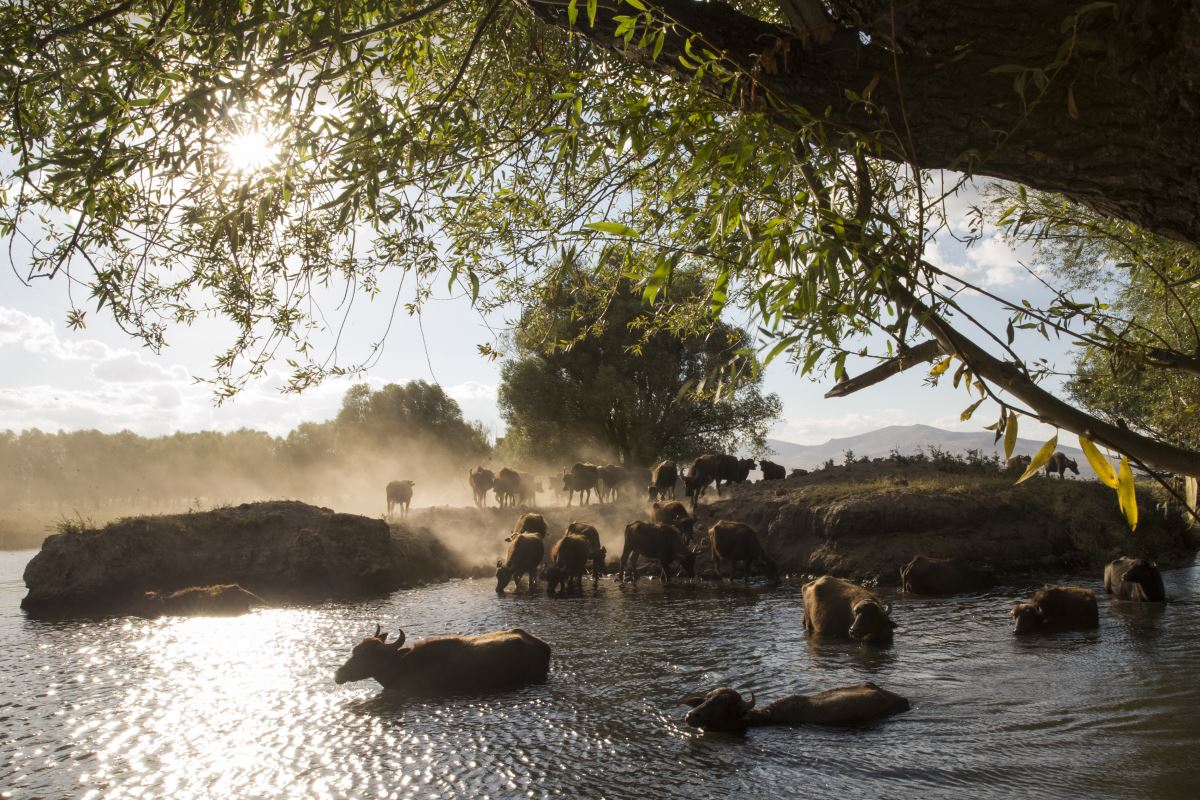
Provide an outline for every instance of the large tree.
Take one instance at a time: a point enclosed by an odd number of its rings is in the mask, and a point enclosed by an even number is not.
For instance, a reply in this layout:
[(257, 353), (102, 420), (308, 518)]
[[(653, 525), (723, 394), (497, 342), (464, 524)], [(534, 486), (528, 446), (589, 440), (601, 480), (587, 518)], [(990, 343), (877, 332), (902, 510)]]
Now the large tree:
[[(941, 224), (942, 185), (931, 169), (950, 168), (1062, 193), (1093, 210), (1193, 244), (1200, 242), (1196, 83), (1200, 3), (1166, 0), (1070, 5), (1024, 0), (982, 4), (955, 0), (750, 0), (737, 4), (672, 0), (434, 0), (425, 6), (391, 0), (337, 0), (277, 6), (263, 2), (29, 1), (0, 10), (4, 142), (13, 155), (4, 207), (9, 235), (32, 240), (30, 276), (68, 275), (89, 285), (94, 301), (153, 347), (162, 345), (170, 325), (216, 309), (239, 325), (240, 335), (216, 364), (221, 392), (260, 372), (282, 343), (297, 353), (292, 385), (300, 389), (330, 372), (308, 338), (313, 286), (334, 280), (377, 292), (380, 270), (405, 268), (429, 287), (448, 278), (484, 306), (531, 298), (558, 279), (544, 263), (572, 264), (576, 252), (620, 262), (651, 304), (682, 262), (704, 271), (710, 322), (731, 299), (754, 310), (762, 330), (806, 372), (828, 368), (843, 379), (848, 356), (885, 360), (872, 379), (942, 353), (961, 362), (954, 376), (998, 403), (1005, 426), (1026, 413), (1172, 471), (1200, 475), (1200, 454), (1091, 414), (1042, 390), (1021, 336), (996, 336), (961, 299), (971, 277), (922, 257)], [(1096, 322), (1068, 295), (1037, 303), (980, 292), (1019, 323), (1087, 338)], [(1197, 352), (1127, 341), (1122, 351), (1156, 369), (1200, 374)], [(276, 150), (268, 167), (238, 171), (236, 154), (268, 141)], [(1196, 279), (1185, 265), (1163, 273), (1164, 283)], [(838, 387), (842, 394), (871, 382), (860, 377)]]
[[(513, 357), (503, 364), (499, 406), (507, 424), (505, 446), (516, 454), (554, 464), (581, 458), (615, 458), (628, 465), (649, 465), (662, 457), (687, 458), (706, 452), (763, 451), (768, 430), (782, 408), (777, 396), (761, 392), (762, 375), (744, 330), (719, 320), (702, 334), (676, 320), (676, 331), (660, 329), (637, 288), (628, 281), (587, 273), (581, 282), (554, 288), (542, 301), (525, 309), (513, 337)], [(683, 272), (678, 273), (658, 313), (668, 313), (676, 297), (686, 306), (703, 287), (699, 281)], [(742, 367), (727, 384), (717, 384), (722, 367), (738, 356)], [(614, 288), (596, 292), (597, 286)]]

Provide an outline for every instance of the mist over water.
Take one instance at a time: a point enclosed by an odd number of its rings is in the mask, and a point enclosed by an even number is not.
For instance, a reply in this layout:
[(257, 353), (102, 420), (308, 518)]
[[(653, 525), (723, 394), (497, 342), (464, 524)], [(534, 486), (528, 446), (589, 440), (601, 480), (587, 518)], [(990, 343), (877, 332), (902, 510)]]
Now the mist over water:
[[(1200, 768), (1193, 751), (1200, 738), (1200, 689), (1197, 684), (1200, 572), (1196, 567), (1165, 572), (1168, 593), (1178, 599), (1162, 609), (1103, 601), (1100, 631), (1017, 641), (1009, 633), (1007, 605), (1029, 587), (1006, 587), (984, 596), (941, 600), (889, 595), (899, 627), (893, 649), (809, 642), (800, 631), (800, 590), (672, 585), (642, 580), (635, 589), (603, 580), (597, 592), (562, 600), (511, 593), (497, 598), (492, 579), (457, 582), (398, 592), (383, 600), (263, 610), (235, 619), (110, 619), (97, 623), (32, 621), (18, 611), (26, 553), (0, 553), (0, 674), (5, 675), (0, 710), (0, 797), (29, 797), (627, 797), (727, 798), (738, 795), (832, 797), (1194, 797)], [(443, 632), (474, 632), (520, 625), (553, 643), (554, 653), (548, 683), (494, 696), (407, 703), (388, 697), (371, 681), (336, 687), (331, 674), (377, 621), (414, 639)], [(754, 690), (762, 703), (789, 692), (812, 691), (870, 679), (911, 699), (912, 711), (864, 728), (845, 730), (804, 727), (756, 728), (743, 737), (699, 733), (683, 726), (678, 698), (693, 690), (724, 684)]]

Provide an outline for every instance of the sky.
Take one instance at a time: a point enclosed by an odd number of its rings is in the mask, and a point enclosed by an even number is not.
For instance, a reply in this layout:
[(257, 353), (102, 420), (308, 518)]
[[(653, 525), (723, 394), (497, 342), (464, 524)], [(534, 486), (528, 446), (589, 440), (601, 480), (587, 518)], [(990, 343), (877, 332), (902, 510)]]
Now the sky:
[[(495, 435), (503, 435), (503, 424), (495, 406), (500, 364), (479, 356), (477, 345), (497, 343), (496, 336), (509, 321), (501, 315), (485, 319), (464, 299), (439, 298), (427, 304), (419, 321), (398, 308), (381, 358), (365, 375), (333, 379), (300, 395), (281, 393), (283, 363), (231, 400), (217, 405), (210, 387), (198, 379), (213, 377), (212, 361), (231, 338), (232, 330), (218, 319), (204, 319), (168, 332), (168, 347), (158, 354), (140, 346), (101, 313), (88, 313), (88, 328), (70, 331), (64, 323), (70, 302), (66, 280), (38, 281), (27, 287), (9, 264), (0, 261), (0, 429), (129, 431), (150, 436), (180, 431), (258, 429), (280, 436), (304, 421), (324, 421), (335, 415), (347, 387), (360, 381), (376, 386), (420, 379), (440, 384), (461, 406), (465, 417), (481, 421)], [(924, 384), (929, 369), (918, 367), (848, 397), (826, 400), (821, 396), (833, 385), (832, 377), (816, 383), (799, 375), (782, 357), (766, 367), (765, 387), (781, 397), (784, 414), (771, 431), (771, 437), (800, 444), (815, 444), (892, 425), (925, 424), (953, 430), (978, 430), (996, 418), (996, 408), (985, 402), (970, 422), (961, 423), (958, 415), (973, 400), (946, 381), (934, 389)], [(945, 236), (931, 246), (928, 257), (1012, 298), (1037, 295), (1037, 285), (1020, 266), (1031, 254), (1012, 250), (991, 230), (970, 249)], [(364, 359), (386, 330), (397, 290), (403, 303), (412, 288), (401, 286), (398, 273), (384, 275), (382, 292), (373, 301), (359, 295), (338, 348), (343, 364)], [(1016, 343), (1065, 367), (1071, 359), (1066, 346), (1020, 333)], [(963, 228), (965, 209), (978, 198), (975, 188), (948, 202), (948, 210), (957, 228)], [(1021, 437), (1050, 438), (1053, 428), (1022, 420)], [(993, 314), (989, 318), (1002, 332), (1005, 318)]]

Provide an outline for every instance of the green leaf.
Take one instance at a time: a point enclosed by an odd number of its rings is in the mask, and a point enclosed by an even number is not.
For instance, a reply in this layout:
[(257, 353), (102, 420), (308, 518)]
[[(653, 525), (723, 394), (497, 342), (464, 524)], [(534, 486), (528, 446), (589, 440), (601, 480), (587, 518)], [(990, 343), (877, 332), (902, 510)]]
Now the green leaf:
[(1057, 433), (1052, 439), (1045, 443), (1033, 457), (1029, 466), (1026, 470), (1015, 483), (1014, 485), (1019, 484), (1036, 474), (1047, 462), (1057, 447)]
[(607, 221), (600, 221), (584, 224), (584, 228), (604, 233), (625, 237), (636, 238), (638, 235), (637, 231), (626, 225), (619, 223)]
[(577, 0), (570, 0), (567, 7), (567, 12), (570, 26), (574, 28), (578, 15)]
[(1117, 491), (1120, 508), (1126, 519), (1131, 531), (1135, 531), (1138, 520), (1138, 511), (1133, 476), (1127, 457), (1122, 454), (1117, 480), (1118, 484)]
[(1018, 434), (1018, 418), (1015, 412), (1010, 411), (1005, 425), (1004, 438), (1004, 447), (1006, 460), (1012, 458)]
[(597, 0), (587, 0), (587, 13), (589, 26), (594, 28), (595, 24), (595, 19), (597, 11)]
[(1078, 441), (1089, 463), (1097, 474), (1101, 481), (1111, 488), (1118, 489), (1118, 478), (1110, 463), (1089, 439), (1081, 435)]

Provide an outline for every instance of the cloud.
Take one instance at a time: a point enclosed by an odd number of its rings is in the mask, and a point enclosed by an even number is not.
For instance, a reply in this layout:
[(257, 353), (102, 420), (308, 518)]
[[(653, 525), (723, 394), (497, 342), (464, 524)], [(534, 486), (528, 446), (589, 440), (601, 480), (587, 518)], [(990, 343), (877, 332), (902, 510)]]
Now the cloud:
[(166, 381), (178, 382), (187, 381), (189, 376), (186, 370), (180, 366), (164, 367), (146, 360), (138, 353), (127, 351), (118, 351), (109, 357), (93, 365), (91, 370), (93, 377), (101, 381), (125, 383)]
[(475, 381), (467, 381), (462, 383), (444, 388), (446, 394), (457, 401), (480, 400), (495, 400), (498, 392), (498, 386), (494, 384), (486, 384)]

